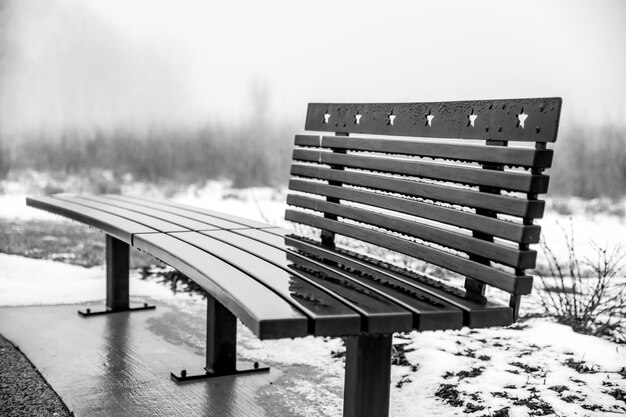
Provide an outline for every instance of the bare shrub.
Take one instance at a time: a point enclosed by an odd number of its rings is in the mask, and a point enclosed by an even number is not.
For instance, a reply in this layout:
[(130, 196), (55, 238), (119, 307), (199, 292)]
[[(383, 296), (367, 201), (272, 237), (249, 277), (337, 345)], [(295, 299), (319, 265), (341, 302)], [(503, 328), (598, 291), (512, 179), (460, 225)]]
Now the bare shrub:
[(577, 332), (599, 336), (608, 336), (618, 341), (626, 342), (626, 281), (624, 277), (625, 267), (624, 261), (626, 252), (621, 245), (610, 248), (602, 247), (592, 242), (594, 257), (579, 258), (574, 246), (574, 234), (571, 227), (569, 231), (563, 228), (568, 256), (566, 261), (558, 259), (543, 236), (541, 246), (546, 256), (548, 264), (545, 273), (539, 272), (543, 287), (538, 293), (546, 313), (556, 318), (559, 323), (569, 325)]

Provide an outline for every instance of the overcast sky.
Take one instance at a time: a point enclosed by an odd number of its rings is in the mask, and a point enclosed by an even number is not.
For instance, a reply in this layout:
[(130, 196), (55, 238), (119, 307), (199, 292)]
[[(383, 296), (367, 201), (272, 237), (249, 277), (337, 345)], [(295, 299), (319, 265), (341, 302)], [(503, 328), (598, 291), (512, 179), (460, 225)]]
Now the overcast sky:
[(90, 129), (94, 127), (137, 127), (183, 124), (189, 126), (222, 120), (236, 121), (250, 117), (251, 102), (266, 103), (268, 112), (277, 120), (295, 120), (302, 127), (307, 101), (395, 102), (543, 96), (563, 96), (564, 102), (563, 124), (626, 123), (626, 0), (444, 1), (291, 1), (225, 0), (218, 2), (189, 0), (0, 0), (5, 7), (0, 13), (0, 130), (8, 134), (41, 129)]

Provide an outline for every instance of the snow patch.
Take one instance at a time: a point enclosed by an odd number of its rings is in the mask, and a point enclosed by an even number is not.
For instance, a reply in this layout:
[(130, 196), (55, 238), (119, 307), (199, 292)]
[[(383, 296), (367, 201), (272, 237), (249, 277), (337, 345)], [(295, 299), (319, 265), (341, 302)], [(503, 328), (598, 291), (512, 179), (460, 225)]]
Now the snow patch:
[[(83, 303), (104, 300), (106, 292), (106, 272), (103, 266), (87, 268), (54, 261), (28, 258), (0, 253), (0, 306), (54, 305)], [(131, 275), (129, 284), (131, 295), (141, 297), (149, 297), (155, 299), (171, 298), (171, 291), (164, 286), (154, 282), (140, 280), (138, 277)]]
[(26, 194), (20, 194), (18, 195), (0, 195), (0, 218), (3, 218), (11, 220), (20, 220), (24, 221), (29, 220), (65, 221), (63, 217), (41, 210), (30, 207), (26, 205)]

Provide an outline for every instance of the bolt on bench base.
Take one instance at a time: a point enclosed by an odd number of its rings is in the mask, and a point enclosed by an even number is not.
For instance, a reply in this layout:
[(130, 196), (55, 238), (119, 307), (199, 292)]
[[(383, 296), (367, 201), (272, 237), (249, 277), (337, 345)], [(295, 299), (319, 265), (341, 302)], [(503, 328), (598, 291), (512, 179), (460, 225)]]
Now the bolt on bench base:
[(231, 375), (250, 374), (264, 372), (269, 372), (269, 366), (255, 362), (239, 362), (238, 360), (236, 369), (230, 372), (220, 373), (215, 372), (209, 368), (205, 367), (205, 373), (189, 375), (186, 370), (181, 370), (178, 374), (172, 373), (170, 374), (171, 378), (177, 382), (183, 382), (195, 380), (199, 380), (218, 377)]
[(105, 310), (92, 311), (89, 307), (83, 311), (84, 310), (78, 310), (77, 312), (80, 316), (84, 317), (88, 317), (98, 315), (103, 315), (116, 313), (121, 312), (125, 312), (143, 310), (151, 310), (156, 309), (156, 306), (145, 303), (141, 306), (134, 307), (130, 306), (125, 308), (111, 309), (107, 307)]

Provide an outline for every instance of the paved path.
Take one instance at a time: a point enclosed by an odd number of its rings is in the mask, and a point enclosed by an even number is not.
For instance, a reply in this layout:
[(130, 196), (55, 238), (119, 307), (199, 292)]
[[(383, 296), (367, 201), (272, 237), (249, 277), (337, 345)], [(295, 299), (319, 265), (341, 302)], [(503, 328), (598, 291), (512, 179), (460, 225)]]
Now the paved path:
[[(185, 343), (185, 330), (181, 331), (181, 319), (187, 316), (170, 305), (159, 305), (156, 310), (82, 318), (75, 313), (79, 306), (0, 307), (0, 333), (17, 345), (31, 361), (77, 417), (86, 416), (254, 416), (273, 415), (276, 410), (268, 402), (258, 403), (256, 393), (280, 377), (281, 372), (275, 368), (268, 374), (258, 374), (239, 377), (227, 377), (206, 381), (177, 384), (169, 378), (169, 372), (185, 368), (192, 372), (201, 370), (204, 360), (203, 353)], [(205, 318), (193, 318), (194, 322)]]

